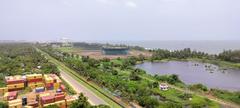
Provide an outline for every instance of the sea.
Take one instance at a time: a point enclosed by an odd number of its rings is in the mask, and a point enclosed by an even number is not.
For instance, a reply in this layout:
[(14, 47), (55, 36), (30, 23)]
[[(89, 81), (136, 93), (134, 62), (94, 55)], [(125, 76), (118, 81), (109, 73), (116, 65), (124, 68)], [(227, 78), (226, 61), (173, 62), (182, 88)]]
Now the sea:
[(200, 51), (211, 54), (217, 54), (222, 52), (225, 50), (240, 50), (240, 40), (211, 40), (189, 41), (171, 41), (173, 40), (165, 41), (153, 40), (151, 40), (146, 41), (98, 41), (98, 43), (102, 43), (117, 44), (122, 44), (134, 46), (139, 46), (143, 47), (147, 49), (165, 49), (173, 51), (174, 50), (180, 50), (186, 48), (190, 48), (193, 50)]

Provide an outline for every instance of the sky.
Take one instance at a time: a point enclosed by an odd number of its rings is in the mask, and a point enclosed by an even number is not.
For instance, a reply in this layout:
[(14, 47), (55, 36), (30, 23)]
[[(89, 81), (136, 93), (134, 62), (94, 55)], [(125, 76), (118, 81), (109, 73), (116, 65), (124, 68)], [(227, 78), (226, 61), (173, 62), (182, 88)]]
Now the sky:
[(240, 40), (240, 0), (0, 0), (0, 40), (24, 40), (35, 41), (58, 40), (63, 37), (69, 38), (71, 40), (76, 41), (97, 40), (95, 41), (104, 40), (121, 40), (125, 41), (146, 40)]

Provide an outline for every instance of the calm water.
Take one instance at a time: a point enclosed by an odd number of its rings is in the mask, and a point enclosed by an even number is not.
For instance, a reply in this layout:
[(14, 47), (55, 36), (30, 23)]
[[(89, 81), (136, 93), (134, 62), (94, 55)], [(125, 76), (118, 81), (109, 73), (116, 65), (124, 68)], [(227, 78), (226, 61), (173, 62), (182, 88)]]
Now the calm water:
[(190, 84), (201, 83), (211, 88), (216, 88), (230, 90), (236, 90), (240, 91), (240, 70), (222, 70), (217, 67), (217, 66), (209, 64), (194, 62), (188, 62), (174, 61), (170, 61), (168, 62), (162, 62), (156, 63), (146, 62), (142, 64), (137, 65), (136, 67), (146, 70), (147, 72), (148, 73), (153, 75), (156, 74), (162, 75), (167, 74), (175, 74), (179, 75), (180, 79), (187, 84)]
[(125, 44), (129, 45), (140, 46), (146, 48), (152, 48), (152, 49), (156, 48), (172, 50), (178, 50), (186, 48), (190, 48), (193, 50), (201, 51), (206, 52), (212, 54), (216, 54), (222, 52), (223, 50), (227, 50), (231, 49), (233, 50), (240, 49), (240, 41), (103, 41), (99, 43), (104, 43), (121, 44)]

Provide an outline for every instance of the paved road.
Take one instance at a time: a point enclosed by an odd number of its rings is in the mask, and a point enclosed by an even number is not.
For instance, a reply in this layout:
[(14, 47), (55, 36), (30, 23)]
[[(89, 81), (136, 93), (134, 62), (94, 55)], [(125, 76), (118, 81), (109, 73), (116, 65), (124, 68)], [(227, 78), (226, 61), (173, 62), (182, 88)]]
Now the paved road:
[(97, 96), (92, 92), (88, 89), (82, 85), (77, 81), (70, 76), (66, 73), (64, 72), (60, 72), (61, 77), (71, 86), (72, 86), (73, 89), (78, 93), (83, 93), (84, 95), (84, 96), (88, 97), (88, 101), (93, 105), (98, 105), (103, 104), (108, 105), (107, 103)]
[(71, 76), (70, 73), (74, 71), (70, 69), (63, 64), (57, 60), (53, 58), (46, 53), (36, 48), (38, 52), (39, 50), (43, 55), (44, 53), (44, 56), (52, 62), (61, 70), (60, 74), (63, 79), (78, 93), (82, 93), (87, 97), (89, 102), (90, 102), (91, 105), (99, 105), (101, 104), (108, 105), (110, 104), (106, 102), (92, 91), (83, 84), (84, 82), (79, 81), (80, 79), (78, 80), (74, 78), (73, 77), (75, 76)]

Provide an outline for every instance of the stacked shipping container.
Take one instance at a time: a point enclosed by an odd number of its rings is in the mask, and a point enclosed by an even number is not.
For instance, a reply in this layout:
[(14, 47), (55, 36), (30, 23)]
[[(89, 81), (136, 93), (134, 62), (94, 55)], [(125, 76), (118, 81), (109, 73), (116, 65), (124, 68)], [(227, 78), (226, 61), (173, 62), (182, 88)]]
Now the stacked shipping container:
[(65, 99), (58, 101), (56, 101), (53, 103), (44, 104), (41, 106), (45, 107), (51, 105), (56, 105), (60, 108), (70, 108), (70, 105), (79, 98), (76, 97), (78, 96), (67, 96), (69, 97), (65, 97)]
[(3, 96), (7, 91), (8, 93), (8, 88), (7, 87), (4, 87), (0, 88), (0, 96)]
[(33, 74), (29, 75), (26, 75), (27, 81), (28, 82), (28, 86), (32, 88), (33, 89), (37, 88), (38, 87), (44, 87), (43, 81), (42, 74)]
[[(61, 108), (68, 108), (72, 103), (74, 101), (78, 98), (74, 97), (69, 97), (71, 96), (66, 97), (65, 88), (65, 86), (63, 85), (61, 80), (57, 75), (53, 74), (46, 75), (38, 74), (30, 74), (32, 75), (20, 76), (9, 76), (5, 77), (5, 78), (7, 86), (8, 87), (0, 88), (0, 95), (4, 95), (4, 99), (9, 102), (9, 108), (22, 108), (23, 105), (26, 105), (30, 107), (38, 107), (40, 104), (42, 108), (43, 107), (54, 104), (60, 107)], [(30, 87), (35, 90), (36, 95), (34, 96), (37, 98), (31, 101), (27, 101), (28, 99), (29, 98), (25, 97), (21, 99), (17, 99), (17, 93), (19, 93), (15, 90), (21, 90), (26, 86)], [(47, 90), (51, 90), (49, 91), (45, 91), (45, 87)]]
[(44, 75), (45, 84), (47, 89), (50, 90), (55, 90), (59, 89), (62, 82), (58, 76), (54, 74), (50, 74), (48, 75)]
[(4, 100), (7, 101), (16, 99), (18, 94), (17, 91), (11, 91), (13, 92), (8, 92), (4, 94)]
[(77, 100), (78, 99), (77, 96), (69, 96), (65, 98), (66, 103), (66, 107), (69, 108), (73, 102)]
[(22, 108), (22, 100), (20, 99), (14, 99), (16, 100), (8, 101), (8, 104), (9, 108)]
[(21, 90), (24, 88), (24, 78), (22, 76), (16, 75), (18, 76), (6, 76), (5, 79), (7, 85), (8, 91), (12, 91)]

